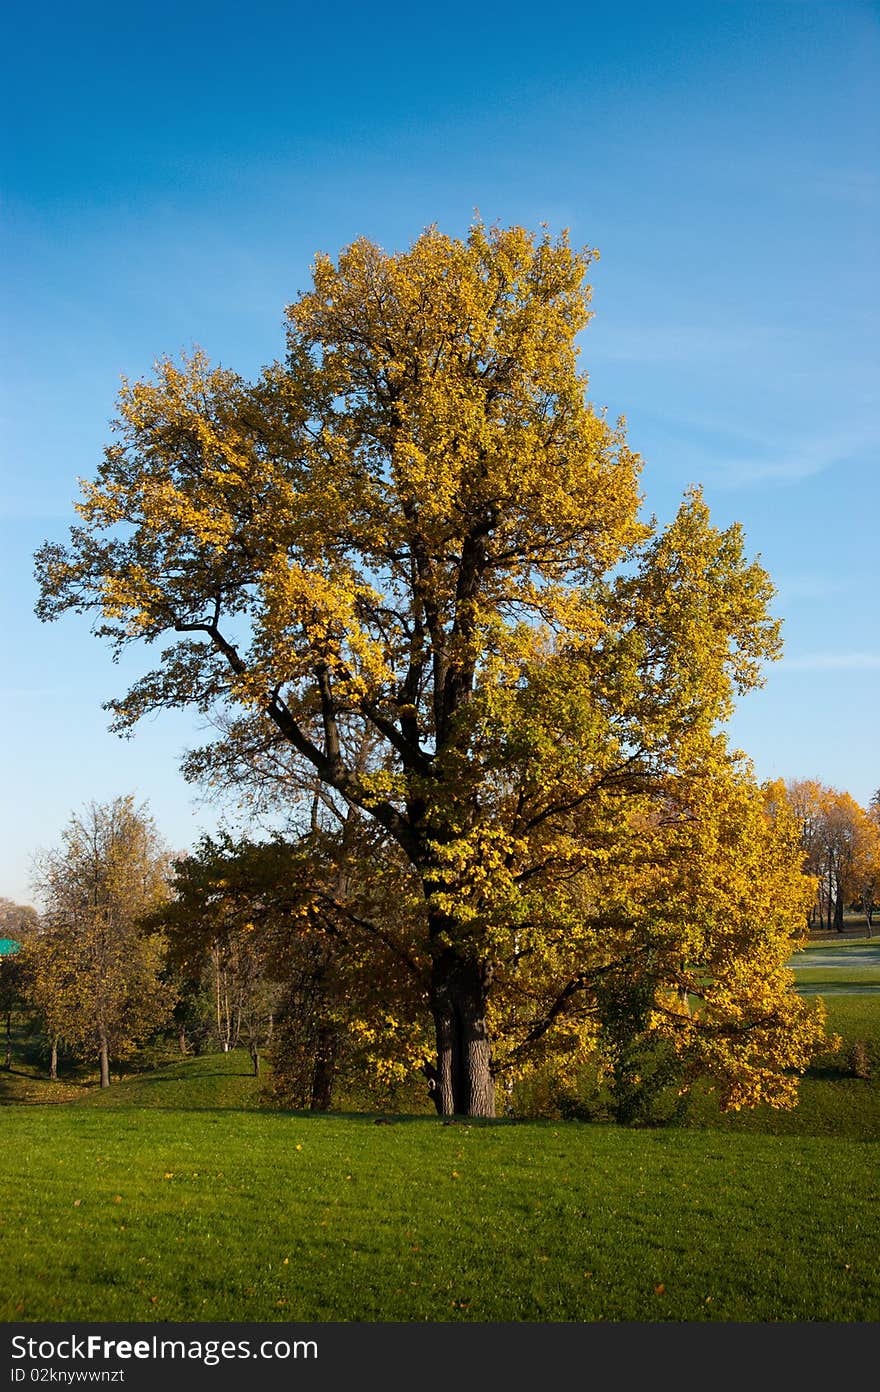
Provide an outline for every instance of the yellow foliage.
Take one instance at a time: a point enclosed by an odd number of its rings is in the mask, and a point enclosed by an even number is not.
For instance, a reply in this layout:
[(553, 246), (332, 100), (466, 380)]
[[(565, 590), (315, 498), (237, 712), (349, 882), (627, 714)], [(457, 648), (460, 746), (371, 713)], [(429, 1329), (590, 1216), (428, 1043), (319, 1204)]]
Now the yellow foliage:
[[(80, 503), (82, 522), (66, 548), (47, 544), (39, 554), (42, 617), (86, 609), (114, 645), (174, 635), (156, 667), (113, 706), (121, 729), (156, 707), (189, 705), (219, 713), (234, 733), (190, 762), (197, 775), (244, 767), (244, 750), (287, 751), (291, 790), (313, 782), (379, 827), (394, 875), (413, 886), (400, 911), (431, 967), (425, 993), (438, 1031), (458, 1059), (490, 1058), (483, 1024), (469, 1037), (473, 1012), (491, 1031), (499, 1074), (553, 1051), (564, 1071), (598, 1045), (622, 1057), (624, 1036), (666, 1039), (686, 1070), (710, 1070), (732, 1106), (767, 1098), (783, 1105), (819, 1033), (819, 1020), (795, 997), (782, 966), (813, 895), (788, 823), (768, 813), (749, 769), (728, 753), (718, 727), (781, 649), (769, 578), (746, 554), (740, 527), (714, 528), (700, 490), (691, 490), (668, 528), (641, 520), (640, 459), (628, 445), (623, 421), (612, 425), (589, 404), (576, 337), (590, 319), (587, 271), (596, 253), (572, 249), (567, 237), (475, 224), (463, 241), (428, 228), (408, 250), (390, 254), (365, 239), (315, 262), (312, 287), (287, 308), (287, 354), (250, 384), (196, 354), (178, 365), (162, 360), (151, 379), (122, 387), (116, 439)], [(424, 1034), (372, 1016), (358, 1027), (370, 1048), (384, 1036), (398, 1062), (425, 1048)]]

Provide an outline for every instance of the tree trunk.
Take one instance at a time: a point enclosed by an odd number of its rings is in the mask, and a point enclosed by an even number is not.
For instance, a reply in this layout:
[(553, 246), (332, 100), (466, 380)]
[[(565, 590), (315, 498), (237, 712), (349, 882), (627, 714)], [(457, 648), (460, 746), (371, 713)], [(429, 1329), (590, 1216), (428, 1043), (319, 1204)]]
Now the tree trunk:
[(57, 1039), (53, 1038), (51, 1041), (50, 1066), (50, 1080), (57, 1080), (58, 1074), (58, 1046)]
[(834, 910), (834, 927), (836, 932), (842, 933), (844, 929), (843, 916), (844, 918), (844, 900), (841, 886), (838, 886)]
[(12, 1041), (11, 1010), (6, 1013), (6, 1043), (5, 1066), (6, 1070), (11, 1070), (12, 1062)]
[(331, 1026), (319, 1027), (313, 1064), (310, 1106), (310, 1111), (321, 1112), (328, 1112), (331, 1106), (338, 1038), (336, 1029)]
[(253, 1045), (249, 1050), (253, 1068), (253, 1074), (255, 1077), (259, 1077), (260, 1061), (260, 1057), (258, 1049)]
[(421, 1070), (427, 1081), (429, 1095), (438, 1113), (442, 1116), (442, 1101), (440, 1095), (438, 1069), (430, 1060), (425, 1060), (421, 1066)]
[(477, 964), (462, 958), (452, 949), (446, 948), (434, 960), (432, 975), (431, 1004), (435, 1025), (437, 1045), (437, 1082), (441, 1116), (459, 1115), (481, 1117), (495, 1117), (495, 1086), (491, 1071), (491, 1046), (486, 1021), (487, 985), (485, 973)]
[(100, 1083), (101, 1088), (109, 1087), (110, 1083), (109, 1058), (109, 1051), (107, 1038), (102, 1030), (99, 1037)]
[(184, 1027), (180, 1027), (178, 1030), (178, 1040), (179, 1052), (185, 1055), (188, 1051), (186, 1035), (186, 1031)]

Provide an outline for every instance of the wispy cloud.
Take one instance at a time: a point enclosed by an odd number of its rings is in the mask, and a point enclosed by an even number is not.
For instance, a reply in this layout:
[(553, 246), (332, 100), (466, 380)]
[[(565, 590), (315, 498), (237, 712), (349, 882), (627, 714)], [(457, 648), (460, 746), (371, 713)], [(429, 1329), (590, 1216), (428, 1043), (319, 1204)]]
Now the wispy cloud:
[(43, 698), (49, 697), (54, 698), (63, 695), (65, 688), (57, 686), (48, 686), (44, 687), (0, 687), (0, 701), (5, 700), (13, 701), (17, 700)]
[(788, 600), (817, 600), (826, 598), (853, 590), (859, 582), (856, 576), (834, 577), (822, 575), (802, 575), (789, 577), (775, 578), (777, 588), (782, 597)]
[(72, 505), (65, 511), (47, 504), (47, 496), (37, 496), (3, 499), (0, 503), (0, 522), (7, 524), (27, 523), (41, 521), (74, 523), (79, 520)]
[[(876, 170), (851, 168), (849, 169), (829, 169), (805, 176), (815, 189), (825, 197), (863, 205), (870, 204), (876, 201), (880, 195), (880, 177)], [(803, 190), (803, 181), (800, 186)]]
[(857, 671), (880, 670), (880, 654), (874, 653), (857, 652), (853, 653), (816, 653), (787, 657), (779, 664), (778, 670), (789, 671), (826, 671), (849, 670)]
[(876, 455), (878, 444), (878, 432), (873, 430), (847, 430), (806, 440), (794, 449), (790, 444), (779, 453), (747, 458), (718, 459), (711, 464), (712, 479), (721, 487), (737, 488), (763, 482), (784, 484), (801, 481), (868, 454)]
[(590, 361), (653, 363), (687, 362), (739, 358), (745, 353), (753, 354), (757, 348), (777, 343), (786, 332), (772, 325), (719, 326), (714, 324), (663, 322), (616, 329), (597, 326), (590, 330)]

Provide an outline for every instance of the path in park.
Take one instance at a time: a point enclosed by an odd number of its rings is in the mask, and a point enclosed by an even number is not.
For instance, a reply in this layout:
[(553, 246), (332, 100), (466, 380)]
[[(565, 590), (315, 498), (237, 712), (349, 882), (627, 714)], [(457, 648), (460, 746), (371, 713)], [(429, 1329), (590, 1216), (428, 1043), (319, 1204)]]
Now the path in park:
[(793, 955), (788, 963), (794, 971), (822, 969), (828, 973), (828, 979), (824, 981), (798, 984), (797, 989), (801, 995), (880, 994), (880, 983), (843, 980), (834, 980), (853, 969), (876, 968), (880, 971), (880, 943), (865, 943), (860, 945), (848, 945), (845, 949), (825, 948), (808, 948)]
[(796, 993), (806, 996), (820, 995), (824, 996), (870, 994), (880, 994), (880, 983), (855, 983), (849, 982), (837, 983), (833, 981), (825, 981), (827, 982), (795, 984)]
[(853, 968), (872, 967), (880, 968), (880, 944), (866, 944), (858, 946), (849, 946), (844, 949), (835, 949), (809, 948), (795, 954), (790, 960), (790, 965), (794, 970), (819, 968), (845, 970)]

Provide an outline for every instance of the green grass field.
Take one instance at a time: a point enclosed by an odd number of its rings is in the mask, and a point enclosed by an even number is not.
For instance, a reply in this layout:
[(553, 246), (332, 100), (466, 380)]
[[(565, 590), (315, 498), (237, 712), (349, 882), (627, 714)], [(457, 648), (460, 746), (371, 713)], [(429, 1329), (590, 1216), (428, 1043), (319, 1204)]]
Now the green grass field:
[(543, 1123), (445, 1126), (425, 1118), (379, 1126), (369, 1117), (312, 1117), (241, 1110), (151, 1110), (125, 1105), (116, 1107), (16, 1108), (5, 1117), (3, 1294), (0, 1312), (5, 1319), (331, 1320), (868, 1320), (880, 1317), (880, 1280), (876, 1260), (877, 1147), (850, 1140), (689, 1131), (628, 1131), (612, 1127)]
[[(25, 1066), (3, 1076), (3, 1163), (0, 1181), (0, 1317), (6, 1320), (487, 1321), (872, 1321), (880, 1319), (877, 1243), (880, 1186), (880, 997), (851, 995), (828, 998), (830, 1023), (844, 1038), (840, 1049), (816, 1061), (794, 1113), (755, 1111), (722, 1118), (709, 1097), (699, 1099), (686, 1126), (645, 1131), (559, 1121), (442, 1125), (434, 1115), (385, 1120), (368, 1115), (309, 1116), (265, 1110), (244, 1054), (178, 1060), (134, 1075), (103, 1092), (76, 1079), (50, 1085)], [(848, 1059), (855, 1040), (867, 1047), (872, 1077), (852, 1077)]]
[[(842, 1046), (819, 1057), (800, 1083), (798, 1107), (790, 1112), (764, 1106), (735, 1113), (721, 1114), (711, 1097), (701, 1096), (694, 1100), (688, 1125), (742, 1135), (746, 1133), (794, 1137), (810, 1136), (859, 1140), (874, 1144), (880, 1153), (880, 995), (832, 995), (826, 998), (829, 1030), (840, 1036)], [(857, 1041), (865, 1044), (872, 1076), (867, 1079), (852, 1076), (850, 1057), (852, 1047)], [(880, 1198), (880, 1173), (878, 1169), (877, 1193)]]

